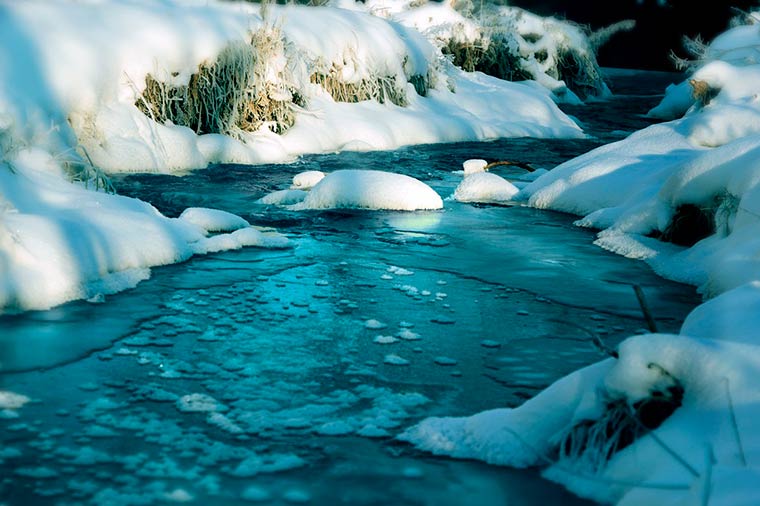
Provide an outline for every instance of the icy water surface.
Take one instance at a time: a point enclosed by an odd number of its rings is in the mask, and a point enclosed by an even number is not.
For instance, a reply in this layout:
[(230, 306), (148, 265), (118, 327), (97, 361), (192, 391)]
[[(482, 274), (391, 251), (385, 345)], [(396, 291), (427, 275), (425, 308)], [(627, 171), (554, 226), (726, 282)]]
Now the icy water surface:
[[(245, 250), (196, 258), (184, 264), (154, 269), (152, 279), (99, 304), (73, 303), (51, 311), (0, 318), (0, 388), (28, 396), (32, 401), (17, 410), (0, 411), (0, 504), (143, 504), (193, 501), (197, 504), (234, 504), (257, 501), (270, 504), (509, 505), (585, 504), (530, 470), (520, 471), (424, 455), (393, 439), (402, 429), (430, 415), (468, 415), (484, 409), (516, 405), (567, 373), (604, 357), (591, 340), (593, 334), (613, 345), (626, 336), (643, 331), (644, 324), (630, 284), (643, 286), (662, 331), (675, 331), (697, 301), (692, 288), (661, 280), (640, 263), (609, 254), (592, 245), (593, 232), (572, 227), (573, 217), (518, 207), (484, 207), (447, 202), (442, 212), (292, 212), (254, 204), (264, 193), (287, 186), (293, 174), (309, 169), (371, 168), (404, 172), (431, 184), (442, 196), (449, 196), (462, 176), (453, 173), (467, 157), (524, 160), (547, 168), (647, 123), (635, 115), (657, 101), (644, 93), (571, 110), (596, 138), (578, 141), (505, 140), (496, 142), (412, 147), (391, 152), (310, 156), (290, 165), (254, 167), (219, 166), (180, 177), (135, 175), (116, 182), (121, 192), (148, 200), (169, 216), (189, 206), (208, 206), (227, 210), (288, 234), (296, 247), (282, 251)], [(663, 89), (660, 75), (646, 76), (653, 89)]]

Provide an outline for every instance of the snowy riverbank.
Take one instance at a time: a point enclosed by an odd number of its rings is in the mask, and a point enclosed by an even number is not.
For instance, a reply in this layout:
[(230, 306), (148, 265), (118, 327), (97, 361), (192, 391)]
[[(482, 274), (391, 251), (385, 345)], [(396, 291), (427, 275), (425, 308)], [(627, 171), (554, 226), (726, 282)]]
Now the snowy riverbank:
[(601, 230), (596, 244), (617, 253), (647, 261), (660, 275), (696, 285), (709, 300), (688, 317), (679, 336), (653, 334), (629, 338), (616, 350), (619, 355), (567, 376), (518, 408), (486, 412), (467, 418), (432, 418), (404, 433), (403, 438), (436, 453), (512, 466), (547, 465), (546, 475), (580, 495), (610, 504), (754, 504), (759, 499), (755, 488), (760, 454), (760, 433), (753, 424), (760, 411), (759, 385), (760, 325), (756, 309), (760, 303), (760, 148), (757, 95), (760, 85), (753, 55), (760, 46), (756, 20), (750, 16), (746, 26), (736, 27), (717, 38), (696, 65), (689, 84), (671, 88), (657, 115), (686, 113), (683, 118), (644, 129), (619, 142), (608, 145), (562, 164), (522, 190), (518, 197), (534, 207), (564, 211), (583, 216), (576, 224)]
[[(534, 82), (513, 83), (455, 68), (417, 31), (369, 14), (336, 8), (274, 7), (266, 14), (252, 3), (179, 1), (153, 2), (119, 0), (92, 3), (58, 0), (51, 2), (3, 2), (0, 6), (0, 163), (0, 306), (11, 310), (44, 309), (67, 301), (125, 289), (148, 276), (149, 267), (183, 260), (205, 248), (196, 246), (207, 232), (163, 217), (148, 205), (95, 190), (109, 187), (104, 172), (177, 172), (221, 162), (254, 163), (291, 160), (301, 154), (346, 150), (390, 149), (409, 144), (516, 137), (583, 137), (581, 129), (555, 105), (550, 91)], [(217, 242), (218, 249), (252, 243), (251, 237), (243, 241)]]

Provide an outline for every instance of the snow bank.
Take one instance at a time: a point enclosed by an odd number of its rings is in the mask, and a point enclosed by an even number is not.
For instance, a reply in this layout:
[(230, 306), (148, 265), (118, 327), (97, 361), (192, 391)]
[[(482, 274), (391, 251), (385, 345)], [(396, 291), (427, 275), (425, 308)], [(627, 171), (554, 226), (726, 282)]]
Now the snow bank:
[(691, 108), (698, 105), (700, 98), (700, 90), (695, 90), (694, 85), (700, 88), (699, 82), (702, 81), (716, 92), (722, 91), (724, 87), (751, 88), (753, 80), (742, 79), (741, 76), (731, 75), (734, 71), (722, 72), (718, 76), (708, 70), (708, 75), (699, 75), (702, 68), (715, 62), (726, 63), (728, 67), (717, 66), (724, 68), (757, 67), (757, 54), (760, 49), (760, 33), (758, 29), (760, 13), (750, 13), (733, 21), (738, 25), (717, 36), (711, 43), (705, 46), (699, 42), (687, 44), (687, 49), (690, 49), (693, 61), (684, 60), (679, 63), (694, 75), (679, 84), (669, 86), (661, 103), (649, 111), (648, 115), (653, 118), (669, 120), (681, 117)]
[(443, 205), (441, 198), (434, 190), (424, 183), (409, 176), (387, 172), (367, 170), (341, 170), (329, 174), (316, 185), (307, 195), (302, 203), (294, 205), (293, 209), (342, 209), (349, 208), (383, 210), (402, 210), (406, 211), (442, 209)]
[[(547, 94), (529, 86), (482, 81), (445, 64), (437, 50), (416, 31), (361, 12), (332, 8), (272, 7), (266, 24), (260, 16), (259, 7), (248, 3), (174, 1), (156, 2), (113, 0), (98, 3), (57, 0), (50, 2), (4, 2), (0, 19), (0, 110), (15, 145), (42, 147), (58, 154), (79, 143), (86, 148), (96, 165), (111, 171), (173, 171), (202, 167), (211, 162), (261, 163), (287, 160), (304, 153), (354, 149), (388, 149), (412, 143), (483, 139), (508, 136), (581, 137), (581, 130), (552, 104)], [(252, 88), (250, 97), (265, 98), (274, 110), (275, 117), (239, 117), (243, 114), (259, 115), (261, 110), (213, 111), (203, 120), (181, 122), (189, 113), (179, 101), (201, 69), (210, 69), (223, 54), (233, 76)], [(224, 125), (217, 125), (218, 115), (225, 115)]]
[[(757, 347), (737, 343), (701, 340), (671, 335), (648, 335), (631, 338), (620, 345), (618, 360), (609, 359), (576, 372), (560, 380), (518, 408), (493, 410), (464, 418), (429, 418), (399, 437), (433, 453), (520, 467), (551, 464), (544, 471), (545, 476), (561, 482), (575, 493), (601, 502), (623, 504), (681, 504), (692, 490), (703, 491), (705, 475), (718, 469), (729, 471), (740, 465), (740, 453), (730, 421), (729, 392), (748, 463), (760, 455), (760, 437), (751, 429), (753, 420), (760, 414), (760, 398), (755, 379), (760, 371)], [(684, 389), (683, 399), (679, 408), (649, 435), (641, 432), (631, 445), (624, 446), (606, 456), (605, 441), (586, 440), (579, 455), (565, 452), (573, 443), (567, 438), (578, 435), (578, 430), (603, 418), (612, 405), (620, 402), (632, 411), (655, 392), (667, 391), (676, 382)], [(712, 497), (730, 497), (735, 483), (712, 481)], [(714, 453), (716, 469), (705, 469), (705, 451), (709, 448)], [(685, 466), (670, 455), (665, 445), (686, 462)]]
[(760, 110), (750, 95), (752, 87), (760, 91), (760, 75), (751, 67), (734, 67), (722, 62), (713, 62), (699, 71), (696, 76), (718, 80), (731, 76), (722, 91), (708, 104), (690, 112), (684, 118), (645, 129), (620, 142), (605, 146), (561, 165), (523, 189), (517, 197), (536, 207), (554, 209), (582, 215), (578, 225), (602, 229), (596, 244), (612, 251), (634, 258), (645, 259), (661, 276), (696, 285), (709, 297), (760, 278), (760, 210), (757, 203), (760, 196), (760, 114)]
[(246, 227), (233, 233), (207, 237), (209, 230), (226, 230), (248, 226), (244, 219), (220, 211), (190, 209), (179, 219), (166, 218), (150, 205), (134, 199), (85, 188), (83, 184), (72, 184), (56, 159), (39, 150), (25, 150), (15, 154), (0, 165), (0, 312), (48, 308), (74, 299), (85, 299), (126, 289), (149, 277), (149, 267), (184, 261), (194, 254), (252, 245), (283, 248), (286, 238)]
[(692, 76), (695, 95), (684, 118), (644, 129), (619, 142), (604, 146), (563, 164), (535, 180), (514, 197), (533, 206), (579, 214), (578, 225), (600, 229), (596, 244), (625, 256), (647, 260), (660, 275), (696, 285), (709, 300), (689, 314), (679, 335), (646, 335), (629, 338), (618, 347), (617, 356), (567, 375), (518, 408), (489, 411), (464, 418), (431, 418), (406, 431), (401, 438), (431, 452), (510, 466), (545, 465), (544, 475), (563, 484), (577, 494), (602, 502), (626, 505), (653, 504), (701, 504), (752, 504), (760, 501), (757, 485), (760, 434), (754, 422), (760, 414), (760, 141), (757, 95), (760, 91), (760, 75), (755, 64), (748, 64), (745, 43), (758, 39), (757, 26), (732, 29), (709, 47), (720, 47), (720, 59), (705, 62)]
[[(497, 77), (513, 81), (533, 80), (551, 91), (558, 102), (580, 103), (580, 98), (608, 96), (610, 92), (603, 80), (596, 59), (592, 35), (573, 23), (549, 17), (544, 18), (516, 7), (479, 5), (459, 3), (456, 11), (453, 2), (415, 2), (391, 0), (374, 0), (365, 3), (365, 10), (375, 15), (385, 17), (418, 30), (453, 60), (454, 64), (468, 71), (478, 70)], [(599, 46), (617, 31), (631, 28), (632, 24), (623, 23), (607, 29), (595, 38)], [(355, 9), (361, 8), (343, 1), (336, 5)]]

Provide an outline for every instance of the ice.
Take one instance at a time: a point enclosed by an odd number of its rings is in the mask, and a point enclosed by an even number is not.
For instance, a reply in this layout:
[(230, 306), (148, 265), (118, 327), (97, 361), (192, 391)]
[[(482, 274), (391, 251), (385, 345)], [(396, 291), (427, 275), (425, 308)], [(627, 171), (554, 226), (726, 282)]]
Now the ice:
[(398, 338), (404, 340), (409, 341), (413, 341), (421, 339), (419, 334), (412, 331), (407, 328), (404, 328), (397, 334)]
[(386, 335), (377, 335), (373, 340), (374, 343), (384, 345), (396, 343), (400, 340), (392, 336)]
[(484, 340), (480, 342), (481, 346), (485, 347), (486, 348), (498, 348), (502, 345), (498, 341), (488, 340)]
[(200, 393), (194, 393), (180, 397), (176, 402), (177, 409), (182, 412), (192, 413), (193, 412), (217, 412), (226, 410), (225, 406), (209, 395)]
[(441, 209), (443, 205), (441, 198), (435, 191), (424, 183), (406, 175), (380, 171), (364, 170), (339, 170), (331, 173), (319, 182), (308, 194), (302, 203), (294, 205), (292, 209), (343, 209), (347, 208), (401, 210), (411, 211)]
[(439, 357), (435, 357), (434, 362), (439, 365), (444, 366), (452, 366), (457, 365), (458, 361), (455, 359), (449, 357), (441, 356), (437, 356)]
[(271, 494), (265, 489), (259, 486), (255, 485), (251, 485), (246, 487), (243, 491), (241, 495), (241, 499), (245, 501), (252, 502), (267, 502), (271, 500)]
[(385, 356), (384, 361), (385, 364), (397, 366), (407, 366), (411, 362), (397, 355), (393, 354), (389, 354)]
[(299, 457), (293, 454), (274, 454), (270, 455), (253, 455), (240, 462), (232, 472), (233, 476), (246, 478), (255, 476), (261, 473), (275, 473), (297, 468), (306, 465), (305, 461)]
[(195, 499), (195, 497), (184, 489), (178, 488), (170, 492), (164, 494), (164, 499), (169, 502), (176, 503), (182, 503), (193, 502)]
[(21, 408), (26, 404), (32, 400), (30, 398), (24, 395), (9, 391), (5, 390), (0, 390), (0, 409), (15, 410)]
[(355, 431), (354, 427), (342, 421), (334, 421), (332, 422), (328, 422), (317, 428), (317, 433), (328, 436), (340, 436), (350, 434)]
[(364, 322), (364, 326), (366, 329), (375, 330), (379, 330), (383, 329), (387, 327), (387, 325), (375, 319), (369, 319)]

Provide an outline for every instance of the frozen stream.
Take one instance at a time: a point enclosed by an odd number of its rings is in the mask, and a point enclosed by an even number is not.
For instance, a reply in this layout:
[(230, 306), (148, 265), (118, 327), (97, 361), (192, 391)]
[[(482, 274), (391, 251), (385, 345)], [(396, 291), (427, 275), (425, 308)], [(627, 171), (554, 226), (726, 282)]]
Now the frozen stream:
[(665, 88), (662, 75), (615, 73), (620, 93), (630, 93), (632, 79), (644, 80), (636, 94), (571, 110), (597, 138), (580, 141), (517, 140), (413, 147), (391, 152), (310, 156), (290, 165), (254, 167), (220, 166), (183, 176), (133, 176), (116, 181), (120, 192), (145, 199), (170, 216), (189, 206), (215, 207), (239, 214), (256, 224), (274, 226), (294, 240), (295, 249), (280, 251), (245, 250), (196, 258), (184, 264), (154, 269), (152, 279), (98, 304), (75, 302), (54, 310), (0, 318), (0, 387), (34, 399), (10, 419), (0, 410), (0, 504), (141, 504), (195, 500), (196, 504), (233, 504), (255, 499), (267, 503), (430, 505), (504, 505), (585, 504), (530, 470), (521, 471), (432, 457), (393, 441), (393, 435), (427, 415), (466, 415), (485, 409), (518, 404), (566, 373), (603, 358), (589, 337), (593, 332), (612, 345), (645, 327), (631, 284), (642, 285), (662, 331), (675, 331), (697, 300), (692, 288), (658, 279), (644, 264), (609, 254), (592, 245), (594, 233), (572, 226), (573, 217), (518, 207), (470, 206), (447, 201), (443, 212), (291, 212), (253, 204), (264, 193), (287, 185), (294, 174), (311, 169), (370, 168), (403, 172), (429, 183), (445, 198), (462, 177), (453, 173), (466, 158), (526, 160), (547, 168), (647, 123), (634, 115), (657, 101), (645, 91)]

